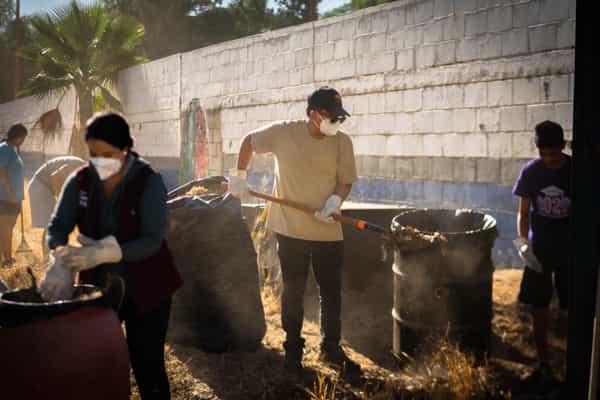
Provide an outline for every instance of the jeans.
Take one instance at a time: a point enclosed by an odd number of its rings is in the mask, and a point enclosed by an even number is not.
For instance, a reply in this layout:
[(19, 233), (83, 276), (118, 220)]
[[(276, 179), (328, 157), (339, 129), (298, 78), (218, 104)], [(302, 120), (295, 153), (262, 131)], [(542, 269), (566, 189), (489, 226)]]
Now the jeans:
[(311, 241), (296, 239), (277, 234), (283, 283), (282, 306), (282, 324), (287, 336), (284, 346), (287, 351), (302, 352), (304, 341), (301, 337), (301, 332), (304, 315), (303, 300), (309, 269), (311, 264), (319, 289), (320, 311), (321, 347), (338, 347), (341, 335), (341, 292), (342, 270), (344, 250), (343, 241)]
[(171, 300), (165, 301), (157, 309), (140, 316), (135, 313), (135, 308), (131, 299), (126, 299), (120, 312), (120, 317), (125, 323), (127, 340), (130, 356), (130, 361), (142, 400), (170, 400), (170, 386), (165, 366), (164, 349), (170, 314)]

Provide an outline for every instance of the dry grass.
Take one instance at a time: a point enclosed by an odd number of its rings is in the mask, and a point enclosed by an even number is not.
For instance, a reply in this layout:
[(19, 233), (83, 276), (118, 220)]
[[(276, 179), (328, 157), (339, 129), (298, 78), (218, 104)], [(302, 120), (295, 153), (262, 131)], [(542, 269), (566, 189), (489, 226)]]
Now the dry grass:
[[(391, 328), (388, 320), (379, 318), (365, 299), (382, 294), (378, 286), (360, 293), (344, 292), (344, 347), (352, 359), (361, 365), (365, 374), (361, 381), (348, 381), (336, 371), (318, 361), (320, 337), (316, 299), (309, 289), (303, 335), (307, 340), (303, 363), (307, 374), (301, 382), (283, 372), (283, 343), (286, 338), (281, 326), (279, 292), (266, 286), (262, 293), (267, 329), (262, 348), (253, 353), (208, 354), (193, 348), (166, 346), (166, 362), (174, 400), (213, 399), (321, 399), (325, 400), (358, 399), (384, 400), (401, 399), (460, 399), (509, 398), (521, 374), (531, 369), (535, 362), (535, 353), (531, 333), (531, 323), (528, 313), (515, 303), (521, 271), (504, 270), (496, 272), (494, 280), (494, 309), (492, 351), (489, 361), (483, 365), (475, 364), (472, 357), (459, 351), (451, 342), (439, 340), (433, 350), (419, 360), (414, 360), (401, 368), (390, 354)], [(21, 264), (14, 268), (0, 270), (0, 276), (12, 287), (29, 287), (31, 282), (26, 270), (27, 264)], [(25, 238), (38, 260), (41, 259), (42, 230), (30, 228), (28, 201), (24, 205), (25, 215)], [(561, 371), (567, 344), (559, 333), (551, 334), (550, 341), (554, 357), (552, 361), (557, 371)], [(20, 223), (15, 228), (14, 245), (16, 250), (21, 240)], [(564, 324), (559, 317), (553, 320), (557, 332)], [(39, 265), (33, 265), (38, 279), (45, 269)], [(132, 377), (133, 399), (139, 399)]]

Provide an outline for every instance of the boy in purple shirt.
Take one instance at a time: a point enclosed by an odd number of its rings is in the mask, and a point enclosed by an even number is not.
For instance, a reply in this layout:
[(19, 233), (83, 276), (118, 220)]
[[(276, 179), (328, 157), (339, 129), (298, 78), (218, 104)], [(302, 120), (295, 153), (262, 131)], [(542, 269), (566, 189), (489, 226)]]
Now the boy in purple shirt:
[(517, 219), (518, 240), (527, 245), (523, 258), (530, 261), (524, 270), (519, 296), (520, 302), (531, 306), (534, 335), (539, 361), (539, 365), (530, 378), (551, 379), (553, 375), (548, 362), (548, 324), (549, 316), (548, 309), (555, 286), (561, 308), (566, 310), (568, 297), (568, 242), (569, 217), (571, 205), (570, 192), (571, 157), (564, 153), (565, 143), (562, 126), (551, 121), (545, 121), (535, 126), (535, 141), (540, 157), (530, 161), (523, 167), (512, 192), (520, 198)]

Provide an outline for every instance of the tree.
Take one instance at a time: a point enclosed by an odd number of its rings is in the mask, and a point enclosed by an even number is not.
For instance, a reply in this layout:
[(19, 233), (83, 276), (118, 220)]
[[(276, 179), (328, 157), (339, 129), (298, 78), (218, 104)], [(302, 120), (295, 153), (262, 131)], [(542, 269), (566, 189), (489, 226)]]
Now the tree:
[(12, 21), (15, 12), (13, 0), (0, 0), (0, 33), (5, 32), (8, 25), (10, 21)]
[(121, 107), (119, 101), (112, 95), (110, 89), (116, 84), (118, 73), (121, 69), (146, 61), (139, 54), (138, 44), (144, 33), (143, 26), (131, 18), (105, 9), (97, 4), (82, 6), (73, 0), (68, 6), (56, 9), (45, 14), (31, 17), (30, 21), (36, 39), (28, 42), (19, 52), (22, 57), (35, 63), (36, 71), (35, 75), (27, 81), (20, 95), (36, 95), (41, 98), (51, 95), (64, 93), (73, 86), (77, 92), (80, 131), (71, 141), (70, 152), (82, 157), (84, 153), (82, 133), (86, 122), (92, 115), (94, 94), (99, 91), (110, 106), (118, 111)]

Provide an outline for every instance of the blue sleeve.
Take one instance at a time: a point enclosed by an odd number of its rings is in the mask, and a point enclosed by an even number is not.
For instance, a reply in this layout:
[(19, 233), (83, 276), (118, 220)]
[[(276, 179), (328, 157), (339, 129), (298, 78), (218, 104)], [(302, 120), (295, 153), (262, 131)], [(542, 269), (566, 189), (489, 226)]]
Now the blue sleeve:
[(141, 198), (140, 210), (141, 226), (141, 234), (137, 239), (121, 244), (121, 248), (123, 255), (123, 261), (139, 261), (155, 254), (160, 248), (166, 228), (167, 210), (166, 206), (167, 198), (167, 192), (160, 174), (154, 173), (147, 178)]
[(74, 173), (68, 179), (63, 188), (47, 229), (46, 240), (50, 249), (54, 249), (59, 246), (67, 244), (69, 235), (73, 230), (76, 224), (79, 201), (79, 195), (80, 187)]
[(11, 165), (14, 162), (15, 158), (11, 157), (11, 153), (8, 146), (1, 146), (0, 149), (0, 168), (3, 167), (7, 167)]
[(528, 169), (526, 165), (521, 171), (517, 180), (513, 188), (513, 194), (520, 197), (529, 198), (534, 196), (530, 187)]

